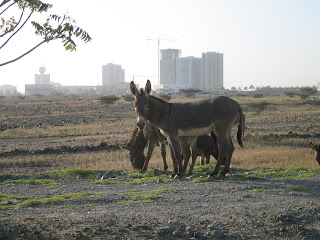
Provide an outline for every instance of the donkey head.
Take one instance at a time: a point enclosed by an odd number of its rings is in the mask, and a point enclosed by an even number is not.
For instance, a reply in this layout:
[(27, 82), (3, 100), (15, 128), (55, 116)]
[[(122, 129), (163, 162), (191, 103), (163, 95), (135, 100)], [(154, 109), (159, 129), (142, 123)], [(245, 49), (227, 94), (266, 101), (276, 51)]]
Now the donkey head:
[(137, 121), (137, 126), (142, 130), (146, 123), (146, 119), (148, 119), (149, 113), (149, 104), (148, 97), (151, 91), (151, 84), (149, 80), (148, 79), (144, 90), (141, 88), (139, 92), (136, 86), (133, 81), (132, 81), (130, 85), (130, 89), (132, 93), (135, 97), (135, 109)]
[(129, 151), (129, 156), (131, 164), (133, 168), (133, 169), (138, 170), (142, 170), (144, 166), (145, 162), (145, 158), (144, 154), (143, 149), (136, 149), (127, 145), (122, 145), (121, 148)]
[(315, 146), (314, 143), (313, 145), (311, 141), (310, 144), (313, 150), (315, 151), (316, 155), (316, 160), (320, 166), (320, 144), (319, 146)]

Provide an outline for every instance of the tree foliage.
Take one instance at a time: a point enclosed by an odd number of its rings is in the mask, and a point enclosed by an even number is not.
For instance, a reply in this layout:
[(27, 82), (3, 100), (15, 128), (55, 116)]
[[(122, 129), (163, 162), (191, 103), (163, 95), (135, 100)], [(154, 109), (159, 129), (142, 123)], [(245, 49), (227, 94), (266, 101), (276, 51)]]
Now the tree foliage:
[[(54, 14), (50, 14), (44, 24), (35, 21), (31, 21), (32, 26), (35, 28), (35, 34), (42, 38), (35, 46), (11, 60), (1, 63), (0, 62), (0, 67), (16, 61), (27, 55), (44, 43), (48, 43), (54, 40), (60, 39), (65, 49), (69, 51), (75, 51), (77, 46), (75, 42), (75, 37), (85, 42), (91, 41), (90, 35), (84, 30), (77, 26), (75, 21), (65, 13), (61, 16)], [(20, 31), (31, 18), (34, 13), (43, 13), (48, 11), (52, 6), (51, 4), (45, 3), (39, 0), (3, 0), (0, 4), (0, 50), (5, 47), (10, 40)], [(15, 6), (20, 14), (18, 19), (14, 16), (8, 18), (2, 17), (10, 10), (14, 10)]]

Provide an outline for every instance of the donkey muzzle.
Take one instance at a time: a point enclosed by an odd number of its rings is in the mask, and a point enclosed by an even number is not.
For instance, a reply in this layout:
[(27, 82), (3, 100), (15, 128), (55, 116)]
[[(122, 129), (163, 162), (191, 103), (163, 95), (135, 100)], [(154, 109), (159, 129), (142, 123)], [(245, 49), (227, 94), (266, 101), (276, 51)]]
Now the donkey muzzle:
[(145, 121), (144, 117), (140, 116), (137, 118), (137, 126), (141, 129), (143, 129), (146, 123), (146, 119)]

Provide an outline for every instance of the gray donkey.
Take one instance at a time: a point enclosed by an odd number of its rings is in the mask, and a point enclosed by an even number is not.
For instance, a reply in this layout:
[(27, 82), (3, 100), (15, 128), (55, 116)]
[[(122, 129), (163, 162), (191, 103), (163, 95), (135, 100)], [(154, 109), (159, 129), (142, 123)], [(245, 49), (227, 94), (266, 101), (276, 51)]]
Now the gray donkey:
[[(142, 130), (145, 125), (147, 120), (159, 128), (166, 136), (175, 156), (174, 165), (174, 170), (177, 178), (179, 178), (185, 170), (183, 164), (181, 156), (181, 151), (183, 154), (183, 158), (186, 162), (190, 157), (190, 144), (194, 149), (196, 142), (196, 137), (214, 132), (217, 137), (219, 149), (218, 163), (216, 165), (214, 171), (208, 176), (211, 177), (217, 175), (224, 161), (225, 167), (220, 173), (224, 175), (229, 172), (230, 164), (232, 156), (234, 150), (234, 146), (231, 137), (231, 131), (234, 124), (238, 123), (237, 139), (240, 146), (243, 147), (242, 140), (245, 127), (245, 118), (242, 108), (236, 101), (224, 96), (218, 96), (205, 100), (187, 103), (170, 103), (151, 94), (151, 83), (148, 79), (145, 88), (138, 90), (133, 81), (131, 82), (130, 87), (131, 92), (135, 97), (135, 108), (137, 124)], [(192, 153), (192, 159), (195, 161), (196, 154)]]

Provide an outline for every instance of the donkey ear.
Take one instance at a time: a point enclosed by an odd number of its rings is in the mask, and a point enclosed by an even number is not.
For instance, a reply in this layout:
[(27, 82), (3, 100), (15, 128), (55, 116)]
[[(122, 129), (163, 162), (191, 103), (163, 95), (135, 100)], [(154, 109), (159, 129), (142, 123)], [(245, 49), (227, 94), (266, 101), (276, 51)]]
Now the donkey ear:
[(151, 82), (148, 80), (147, 80), (145, 88), (145, 92), (149, 95), (151, 91)]
[(318, 152), (320, 148), (320, 144), (318, 149), (317, 145), (316, 147), (311, 141), (310, 144), (313, 150), (317, 152), (317, 150)]
[(132, 81), (131, 80), (130, 87), (131, 92), (134, 96), (138, 96), (138, 91), (134, 82)]
[(120, 145), (119, 147), (122, 149), (130, 151), (131, 148), (129, 146), (125, 145)]

